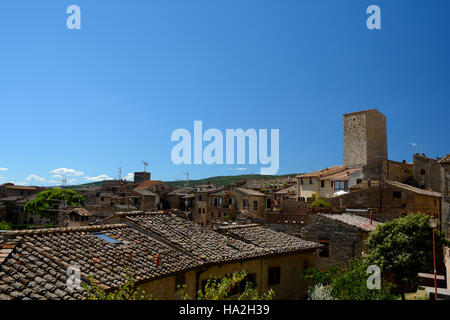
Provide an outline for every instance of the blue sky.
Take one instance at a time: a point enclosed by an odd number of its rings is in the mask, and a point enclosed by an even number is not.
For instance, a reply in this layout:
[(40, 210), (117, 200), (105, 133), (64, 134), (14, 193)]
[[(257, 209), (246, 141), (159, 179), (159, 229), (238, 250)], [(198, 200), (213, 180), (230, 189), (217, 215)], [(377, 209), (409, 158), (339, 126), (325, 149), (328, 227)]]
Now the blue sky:
[[(152, 178), (166, 180), (185, 179), (183, 172), (190, 171), (191, 178), (259, 172), (259, 165), (174, 165), (169, 157), (175, 142), (169, 141), (172, 130), (184, 127), (192, 132), (194, 120), (201, 120), (205, 129), (276, 128), (280, 130), (280, 174), (302, 172), (342, 163), (342, 114), (375, 107), (387, 116), (389, 159), (412, 161), (413, 141), (430, 157), (442, 156), (450, 151), (448, 121), (450, 114), (450, 44), (449, 1), (279, 0), (107, 0), (57, 0), (0, 1), (0, 113), (1, 117), (0, 162), (0, 183), (11, 181), (26, 184), (51, 185), (63, 172), (72, 183), (83, 183), (103, 177), (117, 177), (120, 166), (124, 175), (143, 168), (141, 160), (149, 161)], [(382, 30), (368, 30), (366, 8), (372, 4), (380, 5)], [(81, 30), (68, 30), (66, 8), (74, 3), (81, 8)]]

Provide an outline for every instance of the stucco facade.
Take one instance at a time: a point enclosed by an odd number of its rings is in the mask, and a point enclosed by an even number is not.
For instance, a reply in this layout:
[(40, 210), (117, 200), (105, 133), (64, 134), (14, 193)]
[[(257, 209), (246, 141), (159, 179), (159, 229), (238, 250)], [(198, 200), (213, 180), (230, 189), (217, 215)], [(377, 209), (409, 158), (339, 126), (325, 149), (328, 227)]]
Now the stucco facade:
[[(317, 263), (318, 257), (315, 251), (294, 254), (269, 257), (211, 266), (205, 269), (192, 270), (186, 272), (137, 285), (146, 292), (152, 294), (153, 298), (164, 300), (168, 299), (172, 300), (181, 298), (180, 293), (177, 289), (177, 281), (180, 285), (183, 278), (187, 288), (186, 293), (192, 298), (196, 298), (196, 291), (201, 290), (203, 285), (211, 277), (216, 277), (221, 278), (228, 274), (246, 269), (256, 281), (256, 287), (260, 295), (270, 289), (275, 290), (275, 299), (304, 299), (306, 294), (309, 282), (302, 279), (301, 277), (306, 269), (313, 266)], [(279, 267), (280, 280), (278, 284), (269, 285), (269, 268), (276, 268)]]

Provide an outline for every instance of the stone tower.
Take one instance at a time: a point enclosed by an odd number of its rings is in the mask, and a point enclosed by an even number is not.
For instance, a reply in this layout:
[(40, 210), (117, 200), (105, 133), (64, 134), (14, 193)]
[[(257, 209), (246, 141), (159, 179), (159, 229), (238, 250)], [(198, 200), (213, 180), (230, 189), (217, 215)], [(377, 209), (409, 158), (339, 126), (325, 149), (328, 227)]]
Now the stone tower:
[(386, 117), (376, 109), (368, 110), (350, 113), (343, 115), (343, 130), (344, 166), (351, 168), (361, 167), (373, 161), (383, 159), (388, 159), (387, 146)]
[(145, 181), (147, 181), (151, 179), (151, 173), (149, 172), (135, 172), (134, 175), (134, 182), (137, 183), (141, 183)]

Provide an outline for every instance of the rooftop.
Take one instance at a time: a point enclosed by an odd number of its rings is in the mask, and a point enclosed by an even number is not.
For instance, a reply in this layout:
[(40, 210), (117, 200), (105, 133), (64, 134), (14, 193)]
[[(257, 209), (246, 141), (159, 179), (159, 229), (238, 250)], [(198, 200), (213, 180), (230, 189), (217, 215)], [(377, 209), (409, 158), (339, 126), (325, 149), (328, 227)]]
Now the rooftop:
[[(214, 264), (219, 264), (287, 253), (295, 253), (320, 247), (317, 243), (306, 241), (256, 225), (237, 226), (225, 228), (219, 232), (198, 226), (173, 214), (161, 213), (121, 213), (116, 215), (127, 223), (80, 227), (11, 231), (0, 233), (6, 237), (0, 237), (0, 299), (83, 299), (83, 291), (70, 291), (66, 285), (68, 267), (79, 266), (81, 274), (81, 280), (86, 283), (91, 277), (105, 289), (114, 288), (123, 283), (126, 269), (130, 270), (136, 280), (137, 284)], [(156, 262), (159, 253), (160, 263)]]
[(260, 192), (256, 191), (252, 189), (242, 188), (235, 188), (234, 191), (246, 194), (246, 195), (257, 196), (264, 196), (264, 194)]
[(450, 163), (450, 154), (447, 154), (446, 156), (441, 159), (440, 159), (436, 162), (439, 164)]
[(297, 176), (297, 178), (319, 178), (330, 175), (335, 174), (339, 172), (344, 171), (346, 168), (342, 165), (338, 165), (340, 166), (335, 166), (323, 169), (308, 173), (302, 174)]
[(375, 230), (377, 226), (382, 224), (383, 223), (373, 220), (372, 219), (372, 224), (370, 224), (370, 219), (360, 216), (346, 213), (338, 214), (333, 214), (317, 213), (317, 215), (330, 219), (344, 223), (348, 225), (357, 227), (361, 230), (370, 232), (371, 231)]

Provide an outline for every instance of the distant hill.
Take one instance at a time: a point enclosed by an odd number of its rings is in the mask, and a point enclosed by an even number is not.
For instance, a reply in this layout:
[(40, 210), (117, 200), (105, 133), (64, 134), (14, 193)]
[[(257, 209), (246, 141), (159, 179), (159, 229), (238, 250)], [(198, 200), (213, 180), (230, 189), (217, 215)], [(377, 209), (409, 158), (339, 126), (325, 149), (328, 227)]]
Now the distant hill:
[[(218, 176), (201, 179), (195, 180), (189, 180), (189, 185), (191, 186), (207, 184), (212, 184), (222, 186), (227, 186), (234, 183), (241, 181), (256, 180), (273, 180), (279, 178), (294, 177), (298, 174), (272, 175), (246, 174), (248, 175), (222, 176)], [(74, 189), (84, 187), (100, 185), (101, 181), (77, 185), (72, 185), (65, 187), (68, 189)], [(178, 180), (176, 181), (165, 181), (166, 183), (175, 188), (185, 187), (185, 180)]]
[[(234, 183), (241, 181), (256, 180), (273, 180), (279, 178), (290, 177), (294, 177), (298, 174), (274, 175), (268, 175), (250, 174), (245, 175), (225, 176), (218, 176), (201, 179), (195, 180), (189, 180), (189, 185), (191, 186), (209, 184), (207, 183), (222, 186), (227, 186)], [(176, 181), (165, 181), (170, 185), (175, 188), (179, 188), (185, 186), (186, 181), (182, 180)]]

